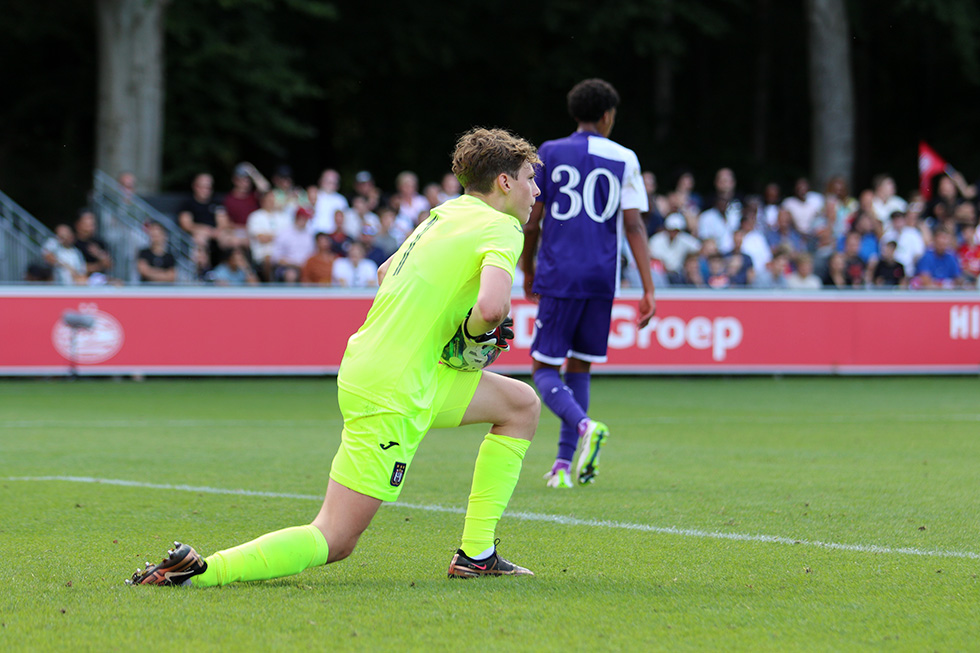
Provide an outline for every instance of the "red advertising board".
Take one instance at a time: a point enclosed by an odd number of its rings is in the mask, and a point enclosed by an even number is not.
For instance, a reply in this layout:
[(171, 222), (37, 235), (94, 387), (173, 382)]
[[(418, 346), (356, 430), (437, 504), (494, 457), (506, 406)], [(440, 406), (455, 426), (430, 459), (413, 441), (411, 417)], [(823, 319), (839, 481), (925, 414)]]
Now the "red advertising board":
[[(0, 289), (0, 375), (68, 375), (73, 365), (83, 375), (152, 374), (329, 374), (337, 371), (347, 338), (359, 327), (371, 303), (371, 294), (301, 288), (63, 288), (15, 286)], [(752, 373), (876, 374), (897, 373), (980, 374), (980, 297), (975, 293), (899, 293), (818, 291), (813, 293), (739, 291), (701, 292), (664, 290), (659, 293), (657, 317), (643, 330), (636, 329), (636, 301), (628, 296), (615, 302), (608, 362), (593, 367), (595, 373), (664, 373), (683, 374)], [(493, 369), (511, 373), (528, 373), (536, 307), (515, 295), (512, 308), (516, 337), (512, 350), (501, 356)], [(72, 329), (64, 319), (66, 312), (89, 317), (90, 328)]]

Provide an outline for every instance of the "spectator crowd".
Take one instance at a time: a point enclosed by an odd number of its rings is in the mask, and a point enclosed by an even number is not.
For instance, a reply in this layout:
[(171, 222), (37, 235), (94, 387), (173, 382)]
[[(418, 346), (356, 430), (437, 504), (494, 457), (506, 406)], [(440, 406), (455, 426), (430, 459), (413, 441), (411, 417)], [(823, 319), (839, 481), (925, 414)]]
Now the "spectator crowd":
[[(279, 166), (269, 182), (251, 163), (237, 165), (231, 176), (231, 189), (221, 198), (214, 191), (214, 178), (206, 172), (194, 176), (190, 195), (177, 210), (177, 224), (193, 238), (196, 280), (224, 285), (239, 285), (264, 283), (325, 285), (352, 288), (370, 288), (377, 285), (377, 268), (390, 256), (433, 207), (461, 192), (454, 176), (446, 175), (441, 185), (431, 184), (421, 195), (417, 175), (407, 171), (398, 175), (392, 194), (383, 193), (369, 172), (363, 171), (356, 174), (352, 196), (340, 193), (341, 177), (335, 169), (324, 170), (315, 185), (297, 186), (289, 166)], [(149, 249), (139, 253), (143, 281), (156, 281), (161, 269), (150, 262)], [(174, 267), (168, 259), (166, 269)]]
[[(733, 170), (724, 167), (716, 172), (709, 195), (698, 195), (692, 173), (682, 172), (667, 193), (659, 193), (654, 173), (643, 172), (650, 208), (646, 218), (654, 277), (659, 286), (714, 288), (781, 288), (792, 289), (919, 288), (928, 289), (977, 288), (980, 275), (980, 237), (977, 232), (978, 185), (968, 183), (960, 173), (938, 175), (932, 182), (932, 194), (927, 200), (918, 190), (905, 198), (897, 195), (895, 182), (888, 174), (877, 175), (870, 186), (853, 197), (843, 176), (831, 178), (822, 191), (813, 189), (808, 178), (798, 178), (787, 195), (777, 183), (767, 183), (759, 194), (741, 195)], [(638, 284), (634, 263), (628, 261), (626, 282)]]
[[(977, 288), (980, 275), (980, 236), (977, 231), (979, 191), (958, 173), (937, 175), (929, 199), (917, 191), (901, 198), (890, 175), (878, 175), (869, 187), (853, 195), (843, 177), (833, 177), (822, 190), (813, 189), (808, 178), (798, 178), (788, 194), (776, 183), (767, 183), (758, 194), (742, 194), (732, 169), (719, 169), (706, 193), (699, 192), (692, 172), (681, 172), (662, 193), (652, 172), (643, 172), (650, 209), (645, 215), (654, 279), (658, 287), (800, 289), (843, 288)], [(462, 192), (452, 173), (420, 189), (418, 176), (408, 170), (397, 175), (390, 193), (382, 189), (368, 170), (356, 173), (350, 194), (341, 193), (341, 175), (334, 169), (324, 170), (314, 185), (298, 186), (288, 165), (277, 168), (269, 181), (250, 163), (240, 163), (230, 174), (230, 189), (220, 196), (211, 173), (195, 175), (190, 193), (177, 210), (176, 223), (193, 238), (196, 281), (224, 285), (265, 284), (312, 284), (366, 289), (377, 285), (377, 268), (439, 204)], [(43, 249), (48, 272), (33, 270), (28, 277), (65, 283), (107, 283), (113, 257), (97, 233), (94, 213), (82, 209), (73, 224), (60, 224)], [(137, 271), (142, 282), (173, 283), (176, 279), (176, 260), (163, 225), (146, 224), (149, 245), (137, 253)], [(639, 274), (626, 246), (623, 285), (639, 287)], [(131, 192), (133, 179), (124, 175), (119, 183)]]

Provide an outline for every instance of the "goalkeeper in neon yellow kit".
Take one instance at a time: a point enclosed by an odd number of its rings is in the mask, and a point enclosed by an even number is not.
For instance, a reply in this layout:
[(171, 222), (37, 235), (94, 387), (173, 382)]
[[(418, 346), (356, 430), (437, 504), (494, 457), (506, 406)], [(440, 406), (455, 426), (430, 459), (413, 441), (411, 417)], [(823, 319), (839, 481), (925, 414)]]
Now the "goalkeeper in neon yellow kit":
[(495, 528), (517, 484), (524, 456), (537, 426), (541, 406), (534, 390), (525, 383), (487, 371), (459, 371), (439, 362), (441, 353), (452, 338), (457, 346), (484, 345), (494, 338), (505, 348), (503, 323), (509, 312), (513, 273), (523, 245), (523, 229), (539, 191), (534, 179), (537, 150), (528, 142), (504, 130), (475, 128), (462, 136), (455, 147), (452, 166), (465, 194), (438, 206), (379, 270), (379, 290), (362, 327), (349, 340), (338, 376), (338, 398), (344, 421), (341, 445), (333, 461), (324, 503), (312, 523), (272, 532), (244, 544), (204, 558), (188, 545), (177, 543), (164, 560), (132, 575), (131, 584), (214, 586), (286, 576), (348, 557), (382, 503), (397, 500), (418, 446), (428, 429), (478, 423), (492, 424), (477, 457), (460, 546), (449, 565), (449, 577), (532, 574), (496, 554)]

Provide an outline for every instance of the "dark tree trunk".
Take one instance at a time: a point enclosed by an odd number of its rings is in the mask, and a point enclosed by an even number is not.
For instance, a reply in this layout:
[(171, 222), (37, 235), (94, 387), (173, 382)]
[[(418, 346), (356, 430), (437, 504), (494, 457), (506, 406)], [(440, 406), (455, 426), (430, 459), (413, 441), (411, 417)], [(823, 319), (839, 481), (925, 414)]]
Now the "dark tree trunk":
[(812, 145), (811, 182), (814, 188), (821, 188), (831, 176), (841, 174), (853, 185), (855, 114), (850, 45), (849, 23), (844, 0), (805, 0), (809, 30), (808, 56), (811, 109), (811, 141)]
[(135, 173), (140, 193), (159, 191), (162, 163), (164, 85), (164, 16), (167, 0), (96, 0), (96, 19), (98, 43), (98, 87), (95, 166), (113, 176), (125, 171)]

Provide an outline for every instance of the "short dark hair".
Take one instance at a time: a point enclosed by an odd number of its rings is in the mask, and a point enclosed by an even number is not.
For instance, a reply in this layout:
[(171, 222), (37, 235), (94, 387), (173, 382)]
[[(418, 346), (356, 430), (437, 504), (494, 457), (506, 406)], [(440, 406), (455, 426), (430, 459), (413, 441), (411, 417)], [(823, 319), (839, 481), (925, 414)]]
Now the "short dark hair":
[(618, 106), (620, 99), (618, 92), (611, 84), (601, 79), (595, 78), (584, 80), (575, 85), (569, 92), (567, 96), (568, 111), (572, 118), (578, 122), (598, 122), (605, 112)]

